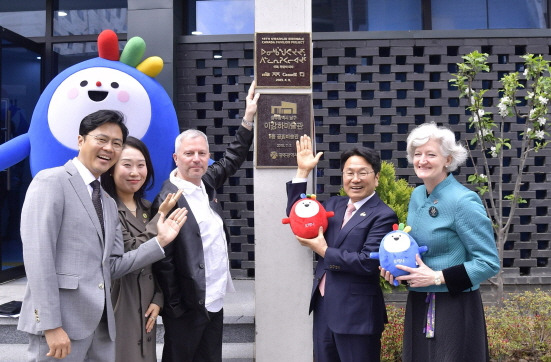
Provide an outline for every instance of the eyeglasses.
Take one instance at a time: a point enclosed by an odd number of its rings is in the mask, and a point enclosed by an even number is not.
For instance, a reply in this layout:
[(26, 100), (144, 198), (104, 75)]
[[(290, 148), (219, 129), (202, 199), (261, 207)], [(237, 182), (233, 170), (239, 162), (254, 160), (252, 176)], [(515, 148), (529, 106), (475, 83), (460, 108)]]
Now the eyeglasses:
[(363, 170), (358, 172), (353, 172), (349, 170), (347, 171), (343, 171), (343, 178), (350, 179), (357, 177), (360, 179), (365, 179), (367, 178), (369, 174), (376, 172), (372, 170), (370, 171)]
[(102, 147), (104, 147), (110, 142), (114, 150), (118, 151), (122, 149), (123, 147), (123, 141), (119, 139), (111, 139), (108, 137), (103, 135), (99, 135), (87, 134), (88, 136), (92, 136), (95, 140), (98, 145)]

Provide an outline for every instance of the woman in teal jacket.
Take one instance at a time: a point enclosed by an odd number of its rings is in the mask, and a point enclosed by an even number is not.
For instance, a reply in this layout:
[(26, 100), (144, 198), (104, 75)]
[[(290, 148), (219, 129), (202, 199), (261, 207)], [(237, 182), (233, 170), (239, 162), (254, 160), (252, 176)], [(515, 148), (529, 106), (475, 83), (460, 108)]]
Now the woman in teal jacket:
[[(498, 273), (500, 268), (492, 224), (478, 195), (459, 183), (451, 173), (466, 160), (467, 150), (456, 142), (453, 132), (447, 128), (437, 127), (433, 122), (416, 127), (407, 138), (407, 160), (413, 164), (416, 174), (424, 184), (414, 189), (410, 199), (407, 222), (412, 228), (410, 235), (421, 245), (428, 246), (428, 252), (417, 258), (418, 268), (399, 267), (411, 273), (395, 279), (407, 282), (409, 291), (407, 300), (403, 346), (403, 361), (459, 361), (489, 361), (489, 355), (483, 306), (479, 290), (480, 283)], [(383, 269), (380, 274), (392, 283), (393, 277)]]

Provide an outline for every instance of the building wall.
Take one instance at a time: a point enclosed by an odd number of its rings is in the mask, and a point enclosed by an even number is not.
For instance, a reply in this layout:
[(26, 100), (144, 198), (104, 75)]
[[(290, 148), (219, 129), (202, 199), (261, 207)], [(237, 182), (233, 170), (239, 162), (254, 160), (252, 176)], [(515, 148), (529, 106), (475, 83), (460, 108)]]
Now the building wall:
[[(491, 72), (481, 76), (474, 88), (490, 88), (486, 95), (486, 110), (497, 114), (499, 79), (504, 73), (523, 69), (521, 55), (528, 53), (542, 54), (551, 60), (549, 30), (526, 30), (519, 36), (518, 31), (487, 31), (327, 33), (313, 33), (313, 97), (317, 150), (326, 153), (319, 164), (316, 192), (321, 200), (337, 193), (341, 185), (339, 158), (341, 151), (359, 144), (380, 150), (382, 159), (395, 163), (397, 176), (404, 178), (412, 185), (420, 184), (406, 158), (406, 137), (416, 125), (431, 121), (450, 127), (460, 140), (470, 140), (472, 136), (465, 110), (465, 100), (459, 100), (459, 93), (447, 83), (464, 54), (477, 50), (490, 54)], [(238, 36), (180, 37), (176, 51), (176, 78), (175, 104), (182, 129), (198, 128), (208, 135), (215, 160), (221, 156), (239, 124), (243, 113), (245, 96), (254, 75), (253, 35)], [(506, 283), (518, 289), (531, 284), (551, 284), (550, 201), (547, 168), (551, 162), (549, 148), (534, 155), (527, 162), (523, 196), (529, 202), (517, 211), (504, 259)], [(243, 167), (220, 191), (218, 197), (223, 203), (232, 236), (230, 255), (234, 277), (254, 277), (254, 251), (253, 157), (252, 151)], [(517, 173), (515, 167), (518, 163), (515, 150), (505, 152), (511, 164), (505, 168), (505, 174), (513, 180)], [(465, 185), (467, 176), (474, 172), (470, 164), (458, 169), (456, 178)], [(515, 139), (522, 126), (514, 120), (506, 124), (509, 138)], [(274, 222), (279, 223), (285, 210), (273, 210)], [(221, 59), (214, 59), (213, 55), (222, 55)]]

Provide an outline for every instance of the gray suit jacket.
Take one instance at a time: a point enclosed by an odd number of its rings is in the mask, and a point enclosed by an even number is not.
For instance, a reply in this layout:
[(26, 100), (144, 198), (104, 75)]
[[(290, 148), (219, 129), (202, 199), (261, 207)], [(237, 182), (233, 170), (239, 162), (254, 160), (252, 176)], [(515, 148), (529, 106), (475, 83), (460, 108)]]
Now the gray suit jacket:
[(102, 189), (102, 200), (104, 212), (105, 239), (87, 187), (71, 160), (63, 166), (44, 170), (36, 175), (28, 189), (21, 214), (21, 234), (24, 260), (28, 281), (17, 329), (33, 334), (41, 334), (46, 330), (62, 326), (72, 340), (84, 339), (92, 334), (100, 322), (104, 309), (106, 310), (110, 338), (115, 341), (115, 325), (110, 293), (111, 280), (163, 258), (163, 252), (155, 240), (150, 240), (131, 252), (124, 253), (123, 239), (115, 201)]

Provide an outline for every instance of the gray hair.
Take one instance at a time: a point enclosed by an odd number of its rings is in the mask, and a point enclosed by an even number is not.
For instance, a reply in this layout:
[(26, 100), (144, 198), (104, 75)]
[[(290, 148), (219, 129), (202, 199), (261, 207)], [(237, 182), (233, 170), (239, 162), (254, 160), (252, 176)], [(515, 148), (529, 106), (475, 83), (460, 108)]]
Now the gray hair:
[(425, 144), (431, 139), (438, 141), (440, 145), (440, 150), (444, 157), (451, 156), (451, 163), (446, 169), (451, 172), (454, 171), (467, 160), (467, 149), (459, 143), (455, 141), (455, 135), (450, 129), (443, 127), (439, 127), (434, 123), (432, 122), (421, 125), (412, 130), (407, 139), (407, 158), (409, 163), (413, 163), (413, 156), (416, 148)]
[(208, 139), (206, 135), (202, 132), (198, 130), (194, 129), (189, 129), (185, 131), (178, 135), (175, 141), (175, 153), (178, 153), (178, 149), (182, 141), (183, 140), (187, 138), (191, 138), (191, 139), (199, 137), (203, 137), (205, 139), (207, 146), (207, 151), (209, 148)]

